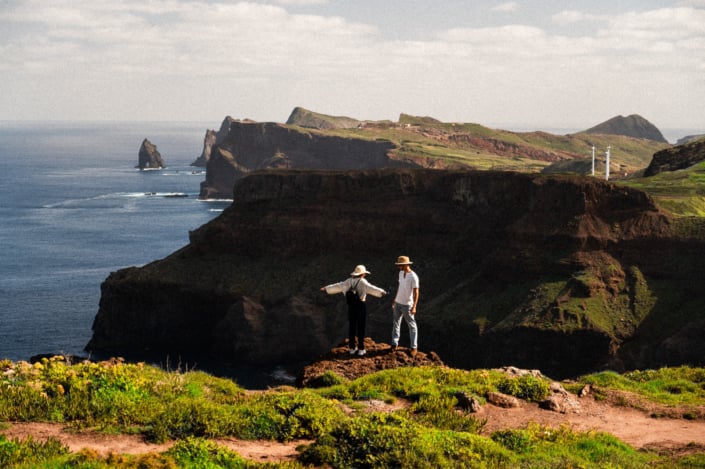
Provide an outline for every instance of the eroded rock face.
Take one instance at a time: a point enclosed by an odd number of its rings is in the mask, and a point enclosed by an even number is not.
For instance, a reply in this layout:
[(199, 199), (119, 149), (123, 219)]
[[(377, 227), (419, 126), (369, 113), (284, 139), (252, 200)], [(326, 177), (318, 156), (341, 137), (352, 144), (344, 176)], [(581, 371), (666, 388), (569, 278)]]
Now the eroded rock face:
[(216, 142), (216, 132), (212, 130), (208, 129), (205, 134), (204, 139), (203, 147), (201, 155), (190, 165), (193, 166), (205, 167), (210, 159), (212, 147)]
[(140, 169), (157, 169), (165, 167), (161, 154), (157, 151), (157, 146), (145, 138), (143, 141), (139, 150), (137, 167)]
[(705, 160), (705, 138), (701, 138), (687, 143), (670, 148), (662, 150), (654, 154), (653, 158), (650, 164), (646, 169), (644, 173), (645, 177), (653, 176), (662, 172), (670, 171), (674, 171), (687, 168)]
[(232, 198), (232, 189), (235, 181), (256, 170), (280, 168), (333, 170), (354, 170), (378, 168), (413, 167), (420, 165), (412, 161), (398, 161), (389, 152), (395, 147), (389, 142), (346, 138), (307, 132), (276, 123), (259, 123), (243, 121), (232, 121), (227, 135), (223, 141), (213, 146), (210, 159), (207, 165), (206, 179), (201, 185), (200, 197), (205, 199), (220, 198)]
[[(645, 193), (591, 178), (513, 173), (406, 169), (358, 171), (264, 171), (246, 175), (235, 184), (233, 204), (218, 217), (190, 234), (190, 244), (161, 261), (112, 273), (103, 284), (101, 302), (87, 349), (102, 352), (153, 350), (207, 352), (226, 361), (254, 364), (309, 361), (340, 343), (347, 335), (347, 307), (342, 295), (328, 296), (318, 290), (321, 286), (346, 278), (355, 265), (362, 263), (373, 273), (368, 280), (389, 291), (395, 291), (398, 271), (394, 263), (398, 255), (409, 255), (421, 280), (421, 298), (418, 316), (421, 352), (437, 352), (449, 366), (489, 368), (508, 365), (540, 369), (552, 377), (570, 376), (605, 367), (642, 367), (669, 363), (670, 358), (653, 352), (652, 345), (673, 337), (696, 340), (680, 332), (704, 310), (697, 273), (703, 269), (702, 242), (675, 238), (669, 217), (660, 212)], [(378, 342), (389, 342), (391, 329), (391, 297), (368, 300), (368, 336)], [(703, 360), (687, 354), (688, 346), (679, 342), (677, 359)], [(667, 320), (671, 311), (685, 308), (695, 311), (693, 318), (683, 314)], [(408, 346), (408, 332), (403, 325), (401, 346)]]
[(231, 123), (235, 121), (231, 116), (226, 116), (223, 121), (218, 131), (208, 129), (205, 134), (202, 152), (199, 156), (190, 166), (195, 166), (206, 167), (210, 159), (213, 146), (222, 142), (227, 137)]

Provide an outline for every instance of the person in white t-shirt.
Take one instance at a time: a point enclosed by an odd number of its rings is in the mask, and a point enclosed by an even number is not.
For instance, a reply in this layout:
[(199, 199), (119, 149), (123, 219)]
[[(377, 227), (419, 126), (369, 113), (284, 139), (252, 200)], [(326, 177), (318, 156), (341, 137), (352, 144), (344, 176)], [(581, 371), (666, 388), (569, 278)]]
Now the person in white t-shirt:
[(349, 328), (349, 353), (352, 355), (364, 356), (366, 352), (364, 341), (365, 334), (367, 310), (366, 307), (366, 299), (368, 295), (379, 297), (385, 296), (387, 292), (380, 288), (373, 285), (365, 279), (365, 276), (372, 274), (362, 265), (357, 265), (349, 278), (341, 282), (321, 287), (320, 290), (330, 294), (345, 293), (348, 304)]
[(392, 307), (393, 311), (392, 346), (394, 350), (398, 347), (401, 331), (401, 322), (403, 317), (409, 329), (411, 354), (415, 356), (417, 352), (418, 342), (418, 330), (415, 317), (419, 298), (419, 279), (417, 274), (411, 270), (411, 262), (408, 256), (399, 256), (396, 264), (399, 268), (399, 284), (395, 299)]

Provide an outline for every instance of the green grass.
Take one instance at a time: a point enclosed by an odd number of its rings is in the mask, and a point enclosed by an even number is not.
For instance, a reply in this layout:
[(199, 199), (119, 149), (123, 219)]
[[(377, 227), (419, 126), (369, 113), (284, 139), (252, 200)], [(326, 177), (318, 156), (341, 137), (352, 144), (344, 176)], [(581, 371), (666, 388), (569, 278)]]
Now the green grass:
[(634, 371), (622, 374), (608, 371), (584, 376), (577, 381), (605, 389), (627, 391), (650, 401), (673, 406), (678, 405), (705, 405), (705, 369), (683, 366), (672, 368), (662, 368), (658, 370), (652, 370)]
[[(642, 139), (635, 139), (623, 136), (586, 134), (555, 135), (544, 132), (514, 132), (490, 128), (471, 123), (445, 123), (422, 117), (405, 116), (400, 123), (384, 122), (372, 124), (359, 128), (329, 130), (325, 131), (295, 128), (306, 133), (391, 142), (397, 148), (392, 152), (403, 158), (425, 158), (434, 159), (482, 170), (490, 169), (529, 172), (537, 172), (552, 162), (530, 157), (531, 152), (548, 152), (560, 158), (589, 158), (594, 143), (601, 158), (607, 146), (612, 146), (613, 177), (622, 177), (625, 172), (630, 174), (649, 165), (653, 153), (670, 145)], [(507, 154), (501, 156), (486, 149), (486, 141), (500, 142)], [(450, 141), (447, 136), (460, 137)]]
[[(540, 401), (548, 395), (548, 379), (527, 376), (511, 378), (501, 372), (489, 370), (461, 370), (438, 367), (411, 367), (382, 371), (349, 381), (331, 373), (316, 389), (281, 388), (249, 394), (231, 381), (199, 372), (165, 371), (154, 367), (117, 361), (69, 365), (59, 356), (34, 365), (0, 360), (0, 423), (19, 420), (58, 422), (114, 433), (139, 433), (154, 441), (178, 440), (169, 451), (144, 455), (100, 455), (87, 449), (73, 454), (58, 441), (12, 440), (0, 436), (0, 467), (17, 468), (176, 468), (325, 467), (502, 467), (691, 467), (705, 461), (705, 455), (696, 453), (683, 458), (662, 456), (634, 449), (608, 434), (536, 426), (500, 431), (487, 436), (481, 435), (485, 422), (457, 406), (457, 393), (474, 396), (482, 402), (489, 391), (499, 391), (531, 401)], [(584, 376), (573, 387), (591, 383), (598, 393), (610, 389), (628, 391), (649, 400), (669, 405), (705, 405), (705, 368), (678, 367), (618, 374), (607, 372)], [(262, 464), (245, 460), (212, 440), (226, 435), (239, 438), (286, 441), (303, 439), (315, 441), (303, 450), (298, 461), (281, 464)], [(368, 413), (361, 404), (368, 399), (408, 402), (390, 413)]]

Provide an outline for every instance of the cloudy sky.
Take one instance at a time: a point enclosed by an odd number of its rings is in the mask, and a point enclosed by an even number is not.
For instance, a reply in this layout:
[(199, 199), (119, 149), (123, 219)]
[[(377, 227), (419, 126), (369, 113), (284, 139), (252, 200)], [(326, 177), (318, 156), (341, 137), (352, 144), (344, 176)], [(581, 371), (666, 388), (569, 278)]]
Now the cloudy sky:
[(520, 0), (507, 2), (486, 0), (199, 0), (0, 0), (0, 120), (200, 121), (218, 125), (225, 116), (284, 122), (295, 105), (328, 114), (367, 119), (397, 119), (401, 112), (435, 117), (444, 121), (471, 122), (506, 128), (546, 129), (550, 128), (583, 129), (617, 115), (640, 114), (660, 128), (705, 129), (705, 0)]

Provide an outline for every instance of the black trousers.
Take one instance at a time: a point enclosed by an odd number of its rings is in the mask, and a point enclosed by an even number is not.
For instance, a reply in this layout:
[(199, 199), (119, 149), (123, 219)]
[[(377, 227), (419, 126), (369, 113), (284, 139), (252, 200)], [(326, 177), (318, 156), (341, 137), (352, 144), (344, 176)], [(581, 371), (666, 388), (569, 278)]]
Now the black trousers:
[(358, 304), (349, 306), (348, 315), (349, 313), (349, 346), (352, 350), (356, 348), (355, 341), (357, 336), (357, 349), (364, 349), (365, 347), (364, 343), (366, 323), (366, 318), (367, 314), (366, 305), (363, 301)]

